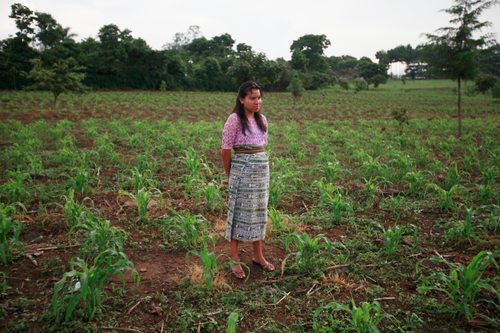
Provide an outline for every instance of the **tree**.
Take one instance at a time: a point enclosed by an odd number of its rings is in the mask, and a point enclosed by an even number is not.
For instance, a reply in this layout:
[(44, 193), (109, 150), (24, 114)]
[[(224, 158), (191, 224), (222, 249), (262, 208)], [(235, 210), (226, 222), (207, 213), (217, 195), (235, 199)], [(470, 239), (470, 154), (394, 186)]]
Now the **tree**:
[(35, 19), (34, 13), (27, 7), (19, 3), (16, 3), (11, 6), (12, 11), (9, 17), (14, 19), (16, 23), (16, 27), (20, 30), (15, 34), (19, 37), (24, 41), (29, 42), (33, 41), (30, 35), (34, 34), (34, 30), (31, 25)]
[(241, 43), (237, 44), (237, 53), (244, 52), (252, 51), (252, 47), (251, 46), (244, 43)]
[(500, 79), (496, 76), (488, 74), (483, 74), (478, 77), (475, 82), (475, 86), (476, 90), (483, 94), (485, 97), (485, 114), (487, 114), (487, 106), (488, 108), (487, 99), (487, 95), (488, 91), (492, 89), (495, 85), (499, 83)]
[(370, 58), (366, 57), (362, 57), (358, 62), (357, 69), (358, 73), (366, 80), (367, 84), (367, 89), (369, 84), (373, 84), (376, 89), (379, 84), (385, 84), (387, 81), (385, 67), (384, 65), (380, 66), (380, 65), (373, 62)]
[(350, 89), (350, 85), (348, 80), (343, 78), (339, 78), (338, 81), (340, 87), (346, 91), (347, 94), (349, 89)]
[[(413, 48), (409, 43), (407, 46), (401, 45), (393, 49), (387, 51), (385, 55), (381, 54), (379, 55), (388, 59), (388, 63), (401, 62), (408, 66), (418, 60), (419, 56), (418, 50)], [(378, 56), (377, 59), (381, 59)], [(385, 51), (380, 51), (383, 52)]]
[(344, 55), (340, 57), (331, 56), (327, 60), (332, 71), (335, 76), (344, 78), (353, 79), (357, 77), (357, 73), (356, 68), (358, 64), (357, 58), (348, 55)]
[(481, 71), (486, 74), (491, 74), (500, 77), (500, 44), (496, 44), (486, 50), (479, 60), (482, 66)]
[(377, 74), (371, 79), (371, 83), (374, 85), (375, 89), (376, 87), (377, 89), (380, 84), (386, 84), (387, 82), (387, 77), (381, 74)]
[(429, 70), (440, 76), (452, 79), (458, 83), (458, 136), (461, 136), (462, 123), (461, 116), (461, 82), (464, 80), (471, 80), (475, 78), (479, 71), (478, 57), (481, 50), (493, 43), (493, 37), (491, 33), (474, 39), (473, 34), (480, 31), (484, 28), (492, 26), (489, 21), (479, 22), (478, 17), (487, 9), (498, 4), (499, 0), (455, 0), (455, 5), (444, 11), (454, 17), (449, 21), (456, 27), (446, 27), (438, 29), (439, 35), (429, 34), (424, 34), (430, 42), (424, 48), (437, 52), (438, 58), (428, 58), (427, 61), (434, 67)]
[(36, 20), (37, 32), (35, 37), (38, 41), (37, 45), (39, 46), (42, 51), (47, 49), (53, 46), (61, 40), (62, 36), (60, 27), (56, 20), (50, 15), (52, 14), (36, 12)]
[(239, 85), (243, 82), (252, 80), (264, 86), (277, 82), (281, 77), (286, 68), (286, 67), (283, 63), (276, 61), (268, 60), (264, 53), (258, 53), (251, 51), (240, 52), (234, 61), (233, 65), (228, 68), (227, 74), (232, 80), (234, 84)]
[(297, 98), (299, 98), (303, 95), (305, 90), (302, 85), (302, 83), (297, 73), (295, 73), (292, 78), (291, 83), (287, 88), (287, 91), (292, 93), (293, 97), (293, 108), (295, 107), (295, 103)]
[(24, 88), (31, 90), (46, 90), (52, 92), (54, 99), (54, 117), (57, 117), (57, 99), (60, 94), (70, 92), (77, 92), (81, 93), (87, 91), (88, 87), (84, 86), (81, 82), (84, 78), (86, 74), (78, 72), (85, 69), (85, 67), (79, 66), (74, 59), (70, 58), (54, 63), (51, 69), (43, 68), (41, 59), (36, 58), (30, 60), (34, 68), (28, 74), (23, 73), (29, 78), (35, 81), (34, 84)]
[(298, 50), (294, 50), (293, 55), (292, 53), (291, 61), (292, 69), (298, 70), (301, 71), (306, 71), (309, 61), (307, 57), (306, 57), (304, 53)]
[(330, 40), (326, 39), (326, 35), (316, 35), (308, 34), (310, 35), (305, 35), (294, 41), (290, 47), (290, 51), (297, 57), (296, 52), (301, 52), (307, 59), (308, 70), (323, 72), (327, 72), (329, 68), (328, 63), (323, 54), (324, 49), (331, 45)]
[(200, 38), (202, 35), (200, 29), (200, 27), (196, 25), (191, 25), (186, 33), (176, 33), (173, 38), (173, 42), (171, 43), (167, 43), (161, 48), (166, 49), (173, 49), (180, 50), (186, 45), (190, 43), (195, 39)]

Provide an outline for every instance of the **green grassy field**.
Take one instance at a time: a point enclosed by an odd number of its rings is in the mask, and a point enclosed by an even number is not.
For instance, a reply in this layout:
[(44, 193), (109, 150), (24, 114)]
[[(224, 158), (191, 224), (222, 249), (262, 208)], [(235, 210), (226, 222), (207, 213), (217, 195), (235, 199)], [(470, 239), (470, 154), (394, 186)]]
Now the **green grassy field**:
[[(3, 293), (0, 314), (2, 331), (60, 332), (103, 331), (134, 329), (143, 332), (227, 331), (235, 323), (238, 332), (336, 332), (354, 329), (360, 332), (422, 332), (486, 332), (500, 330), (500, 290), (498, 279), (500, 208), (499, 182), (500, 152), (500, 105), (491, 99), (485, 115), (484, 97), (463, 95), (463, 135), (457, 138), (455, 83), (447, 81), (391, 81), (385, 86), (356, 93), (336, 87), (307, 93), (294, 104), (291, 94), (264, 93), (262, 113), (268, 118), (271, 183), (268, 229), (263, 251), (278, 269), (268, 274), (251, 263), (251, 244), (243, 244), (240, 258), (247, 266), (248, 281), (234, 280), (227, 267), (229, 247), (224, 237), (228, 188), (220, 184), (224, 176), (219, 152), (223, 125), (234, 104), (236, 93), (178, 92), (96, 92), (81, 96), (61, 96), (57, 118), (53, 118), (51, 94), (42, 92), (0, 92), (1, 139), (0, 180), (0, 287)], [(65, 293), (76, 276), (80, 276), (80, 293)], [(408, 123), (394, 119), (393, 111), (407, 110)]]

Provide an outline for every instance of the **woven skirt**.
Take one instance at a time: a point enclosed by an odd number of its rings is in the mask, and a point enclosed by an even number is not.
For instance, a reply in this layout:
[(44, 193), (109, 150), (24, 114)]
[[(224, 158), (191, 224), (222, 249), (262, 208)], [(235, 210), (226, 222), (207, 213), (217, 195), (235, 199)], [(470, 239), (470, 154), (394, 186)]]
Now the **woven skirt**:
[(265, 236), (267, 219), (267, 209), (269, 194), (269, 165), (268, 161), (269, 157), (266, 152), (250, 154), (232, 154), (229, 184), (228, 215), (226, 233), (226, 238), (229, 242), (233, 239), (241, 241), (255, 241), (264, 240)]

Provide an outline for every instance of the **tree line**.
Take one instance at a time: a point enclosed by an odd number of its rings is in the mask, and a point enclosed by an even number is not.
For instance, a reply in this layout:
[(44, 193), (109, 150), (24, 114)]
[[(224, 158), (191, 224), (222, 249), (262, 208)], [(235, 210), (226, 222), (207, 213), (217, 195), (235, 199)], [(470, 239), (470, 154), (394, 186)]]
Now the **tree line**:
[[(303, 35), (290, 45), (291, 60), (287, 61), (282, 58), (270, 61), (263, 52), (254, 51), (251, 46), (236, 42), (228, 33), (208, 39), (203, 37), (198, 26), (191, 26), (187, 32), (175, 34), (172, 42), (165, 44), (161, 50), (154, 50), (142, 38), (134, 38), (128, 29), (120, 29), (115, 23), (100, 27), (96, 38), (89, 37), (77, 43), (70, 27), (62, 27), (50, 13), (34, 12), (24, 5), (17, 3), (11, 6), (12, 11), (9, 17), (14, 20), (18, 30), (15, 35), (0, 41), (0, 89), (19, 89), (34, 85), (33, 75), (28, 75), (35, 65), (48, 70), (64, 67), (84, 75), (82, 83), (94, 89), (197, 90), (214, 91), (235, 91), (241, 82), (254, 79), (268, 91), (286, 91), (293, 77), (297, 77), (305, 89), (312, 90), (349, 80), (362, 78), (366, 87), (382, 85), (392, 74), (387, 72), (391, 63), (402, 62), (407, 66), (405, 75), (409, 78), (430, 78), (433, 74), (432, 61), (442, 57), (437, 50), (420, 45), (414, 48), (410, 45), (398, 46), (393, 49), (376, 53), (377, 63), (366, 57), (357, 58), (347, 55), (326, 57), (323, 51), (332, 44), (325, 35)], [(483, 72), (500, 76), (500, 47), (496, 43), (480, 54), (479, 61)]]

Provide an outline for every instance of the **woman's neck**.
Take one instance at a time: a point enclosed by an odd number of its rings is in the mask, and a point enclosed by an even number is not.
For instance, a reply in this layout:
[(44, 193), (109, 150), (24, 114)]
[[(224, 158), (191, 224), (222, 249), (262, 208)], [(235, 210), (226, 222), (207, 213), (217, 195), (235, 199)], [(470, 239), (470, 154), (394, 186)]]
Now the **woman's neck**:
[(245, 110), (245, 114), (248, 120), (249, 119), (255, 119), (255, 117), (254, 112), (249, 112)]

